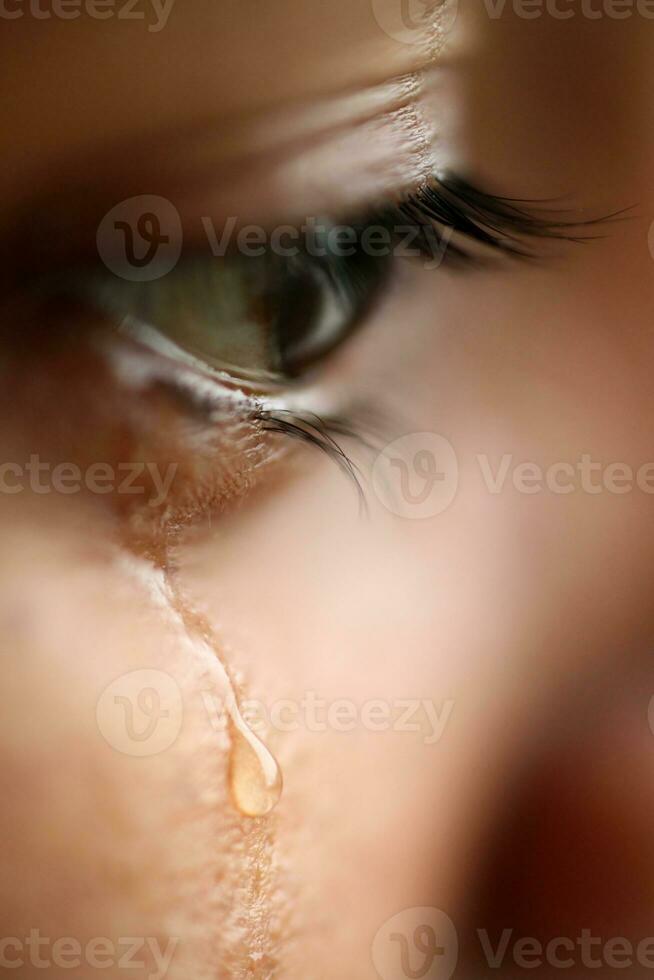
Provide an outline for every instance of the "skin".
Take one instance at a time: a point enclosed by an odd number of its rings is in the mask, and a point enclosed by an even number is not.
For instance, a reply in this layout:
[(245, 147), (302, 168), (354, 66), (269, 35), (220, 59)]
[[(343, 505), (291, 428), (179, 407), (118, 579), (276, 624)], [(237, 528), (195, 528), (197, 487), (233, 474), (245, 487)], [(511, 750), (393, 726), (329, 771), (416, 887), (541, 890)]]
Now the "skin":
[[(475, 454), (548, 465), (582, 457), (638, 467), (651, 460), (651, 331), (654, 285), (647, 233), (654, 213), (653, 36), (642, 20), (525, 20), (508, 12), (497, 20), (463, 1), (453, 33), (438, 51), (431, 31), (407, 44), (386, 35), (364, 1), (245, 3), (186, 0), (157, 34), (139, 22), (17, 19), (3, 29), (0, 208), (8, 269), (28, 239), (41, 263), (78, 236), (85, 241), (109, 207), (132, 195), (152, 193), (174, 198), (186, 232), (195, 234), (198, 215), (237, 215), (243, 223), (284, 221), (346, 208), (397, 185), (411, 186), (432, 166), (462, 169), (487, 191), (520, 199), (556, 200), (592, 219), (636, 206), (592, 243), (547, 245), (548, 260), (463, 273), (406, 267), (362, 331), (327, 362), (315, 381), (320, 397), (371, 400), (394, 420), (389, 436), (438, 431), (453, 444), (460, 464), (459, 493), (446, 513), (423, 521), (397, 519), (368, 491), (370, 518), (361, 520), (351, 488), (332, 464), (308, 449), (222, 468), (226, 449), (250, 439), (230, 423), (204, 443), (187, 445), (186, 409), (155, 384), (131, 385), (92, 344), (99, 323), (79, 315), (45, 331), (39, 309), (15, 291), (10, 272), (2, 312), (2, 434), (4, 459), (24, 461), (31, 453), (84, 466), (140, 458), (181, 466), (171, 505), (183, 530), (115, 496), (20, 493), (1, 499), (3, 684), (0, 930), (3, 936), (120, 937), (176, 938), (169, 977), (374, 977), (370, 944), (383, 923), (406, 907), (439, 907), (462, 934), (501, 918), (483, 875), (499, 878), (507, 916), (531, 898), (512, 881), (513, 849), (534, 798), (558, 799), (581, 829), (596, 826), (606, 796), (583, 793), (601, 777), (617, 806), (603, 844), (610, 869), (605, 903), (589, 904), (585, 888), (548, 932), (568, 936), (599, 921), (608, 936), (645, 935), (651, 861), (627, 863), (640, 885), (615, 908), (610, 899), (626, 876), (620, 830), (645, 779), (649, 671), (630, 667), (645, 654), (652, 631), (650, 585), (654, 562), (650, 494), (487, 492)], [(441, 739), (426, 745), (427, 718), (418, 731), (278, 731), (263, 734), (284, 772), (284, 794), (273, 814), (254, 821), (237, 813), (229, 787), (230, 733), (212, 727), (205, 699), (226, 694), (223, 661), (243, 698), (301, 703), (309, 691), (327, 701), (415, 698), (454, 705)], [(120, 752), (98, 730), (97, 701), (114, 679), (143, 668), (168, 672), (178, 684), (185, 723), (171, 746), (145, 759)], [(535, 834), (524, 845), (536, 884), (544, 865), (554, 880), (576, 840)], [(580, 787), (578, 799), (556, 780), (561, 757)], [(597, 722), (577, 694), (592, 678)], [(583, 719), (557, 742), (550, 733), (576, 712)], [(544, 912), (520, 920), (523, 933), (549, 925)], [(88, 970), (51, 967), (50, 976), (88, 976)], [(175, 593), (160, 595), (162, 566)], [(207, 629), (214, 660), (198, 638)], [(131, 976), (153, 976), (152, 961)], [(616, 708), (611, 691), (628, 690)], [(20, 976), (42, 975), (27, 963)]]

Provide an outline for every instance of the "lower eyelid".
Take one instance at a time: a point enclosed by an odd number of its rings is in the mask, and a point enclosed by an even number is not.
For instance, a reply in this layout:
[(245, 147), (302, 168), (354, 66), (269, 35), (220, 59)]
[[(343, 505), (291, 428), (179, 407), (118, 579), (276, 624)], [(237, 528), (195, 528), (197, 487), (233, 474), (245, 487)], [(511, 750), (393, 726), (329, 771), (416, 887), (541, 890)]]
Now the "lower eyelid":
[[(105, 316), (77, 304), (52, 305), (49, 313), (34, 308), (31, 315), (43, 318), (31, 351), (27, 343), (23, 368), (29, 370), (27, 359), (36, 364), (37, 376), (49, 375), (43, 391), (60, 390), (51, 403), (39, 406), (41, 415), (53, 419), (53, 427), (75, 433), (74, 450), (62, 440), (51, 449), (54, 460), (91, 465), (96, 462), (120, 465), (136, 460), (164, 469), (174, 465), (176, 475), (165, 500), (156, 507), (149, 506), (147, 484), (141, 496), (114, 494), (95, 502), (114, 507), (127, 534), (152, 556), (162, 546), (162, 539), (214, 512), (222, 512), (262, 481), (270, 464), (279, 465), (292, 448), (307, 445), (322, 449), (358, 485), (354, 469), (335, 439), (353, 434), (340, 419), (332, 427), (310, 411), (319, 407), (307, 391), (299, 409), (297, 389), (287, 401), (281, 393), (269, 404), (255, 393), (242, 390), (233, 379), (217, 378), (202, 370), (200, 362), (184, 363), (131, 337), (118, 335)], [(39, 335), (46, 327), (48, 335), (48, 363), (39, 360)], [(74, 376), (66, 366), (69, 357), (76, 362)], [(49, 432), (44, 426), (37, 436), (47, 442)], [(59, 357), (62, 373), (57, 379)]]
[[(184, 365), (168, 361), (119, 338), (119, 343), (110, 344), (107, 353), (118, 381), (123, 385), (130, 379), (145, 400), (163, 395), (168, 404), (174, 404), (179, 411), (176, 448), (181, 473), (178, 490), (167, 503), (166, 523), (179, 529), (217, 512), (221, 512), (265, 481), (270, 468), (280, 466), (294, 451), (307, 447), (321, 450), (344, 474), (358, 494), (361, 506), (364, 502), (364, 492), (356, 469), (341, 444), (347, 440), (365, 441), (356, 424), (343, 415), (334, 415), (335, 404), (318, 387), (267, 397), (237, 389)], [(153, 529), (161, 529), (160, 515), (155, 515)], [(320, 401), (328, 413), (316, 414)]]

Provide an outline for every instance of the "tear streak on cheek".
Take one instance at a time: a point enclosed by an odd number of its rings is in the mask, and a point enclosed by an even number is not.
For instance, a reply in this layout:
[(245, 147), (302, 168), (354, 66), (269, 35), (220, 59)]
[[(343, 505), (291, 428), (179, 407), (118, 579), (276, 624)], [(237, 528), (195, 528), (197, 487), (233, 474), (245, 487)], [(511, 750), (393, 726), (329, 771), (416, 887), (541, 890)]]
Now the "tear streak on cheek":
[[(8, 642), (3, 684), (2, 769), (11, 775), (0, 820), (2, 841), (16, 844), (3, 849), (3, 880), (0, 884), (0, 914), (13, 935), (24, 915), (46, 935), (169, 936), (178, 940), (169, 978), (179, 980), (194, 976), (247, 976), (263, 980), (281, 957), (282, 916), (280, 879), (276, 872), (275, 817), (253, 821), (241, 818), (230, 804), (227, 777), (229, 741), (226, 733), (212, 724), (203, 694), (221, 698), (225, 678), (210, 646), (190, 633), (166, 590), (163, 573), (151, 564), (97, 543), (102, 525), (89, 512), (53, 523), (52, 503), (35, 497), (30, 514), (10, 504), (0, 517), (6, 561), (0, 570), (0, 616)], [(165, 672), (179, 688), (183, 706), (181, 727), (172, 744), (150, 756), (136, 759), (105, 740), (97, 720), (97, 707), (108, 686), (141, 670)], [(51, 869), (46, 891), (38, 878), (43, 866)]]
[[(254, 980), (265, 980), (279, 965), (282, 941), (282, 923), (289, 910), (281, 900), (282, 892), (275, 871), (275, 813), (255, 819), (240, 817), (235, 820), (241, 839), (233, 852), (240, 864), (238, 893), (234, 896), (222, 895), (223, 900), (231, 898), (229, 918), (223, 917), (220, 926), (225, 935), (239, 937), (229, 953), (242, 971)], [(149, 600), (177, 639), (180, 656), (188, 656), (192, 672), (200, 671), (206, 678), (202, 698), (207, 715), (207, 726), (216, 718), (209, 701), (222, 712), (224, 722), (230, 705), (236, 697), (233, 680), (225, 663), (220, 643), (208, 621), (194, 606), (178, 584), (174, 575), (157, 568), (148, 562), (125, 555), (119, 557), (117, 567), (135, 581), (140, 589), (145, 590)], [(228, 732), (221, 730), (216, 741), (217, 760), (228, 768), (227, 757), (234, 752), (234, 730), (231, 725)], [(236, 975), (233, 963), (229, 975)]]

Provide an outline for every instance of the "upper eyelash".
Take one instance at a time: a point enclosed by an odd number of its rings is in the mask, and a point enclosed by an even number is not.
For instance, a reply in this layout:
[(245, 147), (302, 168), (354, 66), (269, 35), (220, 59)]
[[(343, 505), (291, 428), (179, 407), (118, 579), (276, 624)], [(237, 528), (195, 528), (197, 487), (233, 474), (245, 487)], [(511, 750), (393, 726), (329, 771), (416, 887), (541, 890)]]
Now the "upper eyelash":
[[(625, 212), (618, 212), (598, 219), (586, 219), (579, 216), (563, 217), (562, 213), (528, 202), (491, 195), (478, 190), (459, 177), (434, 178), (395, 204), (383, 207), (361, 224), (368, 228), (376, 221), (397, 232), (399, 224), (409, 225), (418, 231), (417, 244), (433, 258), (434, 237), (438, 246), (446, 244), (441, 257), (476, 262), (460, 243), (446, 242), (439, 233), (439, 227), (452, 229), (464, 238), (517, 257), (533, 257), (535, 253), (526, 246), (525, 239), (556, 239), (578, 243), (585, 242), (598, 236), (574, 233), (575, 229), (585, 228), (617, 218)], [(352, 439), (368, 449), (376, 448), (362, 434), (356, 423), (283, 409), (274, 411), (261, 411), (260, 418), (264, 430), (298, 439), (323, 451), (356, 486), (362, 511), (366, 510), (365, 494), (357, 467), (339, 443), (337, 437)]]
[(446, 228), (458, 233), (463, 238), (520, 258), (535, 257), (536, 253), (526, 244), (529, 239), (555, 239), (582, 244), (598, 236), (579, 231), (621, 217), (629, 208), (602, 217), (588, 219), (578, 212), (570, 213), (544, 206), (547, 202), (537, 202), (502, 197), (481, 191), (460, 177), (451, 175), (433, 178), (392, 205), (384, 207), (379, 212), (381, 219), (395, 228), (400, 221), (408, 222), (418, 231), (417, 246), (429, 256), (433, 257), (434, 237), (444, 259), (473, 259), (461, 242), (444, 241), (441, 229)]
[[(527, 239), (560, 239), (576, 242), (586, 241), (591, 236), (578, 234), (578, 230), (617, 217), (619, 212), (602, 219), (587, 220), (574, 213), (570, 216), (544, 207), (543, 203), (523, 201), (491, 195), (477, 189), (458, 176), (434, 176), (422, 186), (393, 202), (383, 202), (357, 223), (358, 230), (379, 223), (393, 231), (402, 230), (408, 226), (418, 231), (415, 243), (432, 259), (436, 243), (441, 259), (478, 262), (464, 247), (464, 240), (474, 241), (495, 250), (523, 257), (535, 254), (524, 244)], [(333, 460), (356, 487), (362, 507), (365, 510), (365, 497), (358, 469), (338, 442), (338, 437), (366, 444), (356, 426), (339, 419), (323, 418), (310, 413), (279, 409), (260, 411), (259, 420), (264, 431), (288, 436), (321, 449)], [(449, 240), (441, 234), (445, 227), (459, 234), (462, 241)]]
[[(525, 206), (530, 203), (491, 195), (478, 190), (459, 177), (434, 178), (395, 204), (383, 206), (359, 224), (360, 229), (379, 223), (393, 231), (408, 223), (418, 231), (418, 244), (433, 258), (434, 235), (438, 246), (444, 240), (439, 237), (439, 226), (452, 229), (465, 238), (513, 255), (525, 257), (534, 254), (523, 245), (524, 238), (560, 239), (573, 242), (582, 242), (593, 236), (573, 234), (573, 229), (598, 223), (607, 219), (586, 220), (579, 218), (564, 218), (543, 208)], [(258, 418), (263, 430), (299, 440), (324, 452), (339, 468), (356, 488), (362, 513), (367, 510), (366, 498), (359, 469), (337, 439), (352, 440), (368, 450), (375, 450), (375, 445), (366, 438), (356, 422), (311, 413), (279, 409), (259, 409)], [(460, 244), (449, 241), (442, 257), (468, 261), (472, 258)]]

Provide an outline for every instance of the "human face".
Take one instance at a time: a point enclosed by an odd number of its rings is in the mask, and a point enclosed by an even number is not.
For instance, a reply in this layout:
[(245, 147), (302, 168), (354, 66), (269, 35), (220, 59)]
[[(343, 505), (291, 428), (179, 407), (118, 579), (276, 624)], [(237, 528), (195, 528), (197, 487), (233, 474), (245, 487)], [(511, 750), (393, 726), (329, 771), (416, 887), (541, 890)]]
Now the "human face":
[[(99, 958), (108, 977), (123, 976), (121, 936), (141, 937), (133, 977), (371, 978), (401, 947), (374, 936), (402, 909), (438, 908), (460, 933), (464, 977), (468, 929), (485, 927), (482, 880), (494, 835), (524, 798), (520, 775), (534, 760), (577, 747), (580, 782), (596, 749), (585, 733), (552, 738), (562, 712), (585, 716), (576, 693), (592, 676), (598, 705), (626, 674), (625, 649), (639, 657), (651, 638), (650, 579), (653, 571), (650, 342), (654, 291), (648, 233), (654, 210), (653, 35), (644, 4), (622, 19), (600, 2), (561, 18), (551, 3), (536, 17), (521, 4), (432, 4), (426, 15), (392, 0), (179, 1), (172, 6), (96, 8), (5, 3), (3, 8), (0, 197), (2, 228), (2, 522), (5, 655), (2, 754), (6, 791), (0, 821), (4, 849), (0, 909), (7, 962), (22, 960), (21, 976), (41, 976), (29, 930), (77, 942), (64, 965), (46, 942), (37, 951), (55, 976), (86, 976)], [(405, 225), (428, 200), (456, 217), (427, 225), (438, 234), (418, 257), (373, 256), (357, 244), (354, 259), (268, 262), (273, 232), (318, 222), (355, 228)], [(612, 792), (626, 765), (636, 788), (648, 747), (646, 677), (639, 673), (634, 693), (596, 721), (605, 747), (629, 717), (620, 763), (599, 768)], [(144, 247), (169, 239), (173, 267), (135, 285), (121, 252), (137, 227)], [(627, 935), (647, 901), (584, 913), (584, 892), (558, 932), (609, 921), (612, 936)], [(551, 868), (573, 847), (550, 843), (543, 853)], [(212, 254), (231, 217), (233, 234), (224, 255)], [(499, 242), (478, 240), (495, 224)]]

